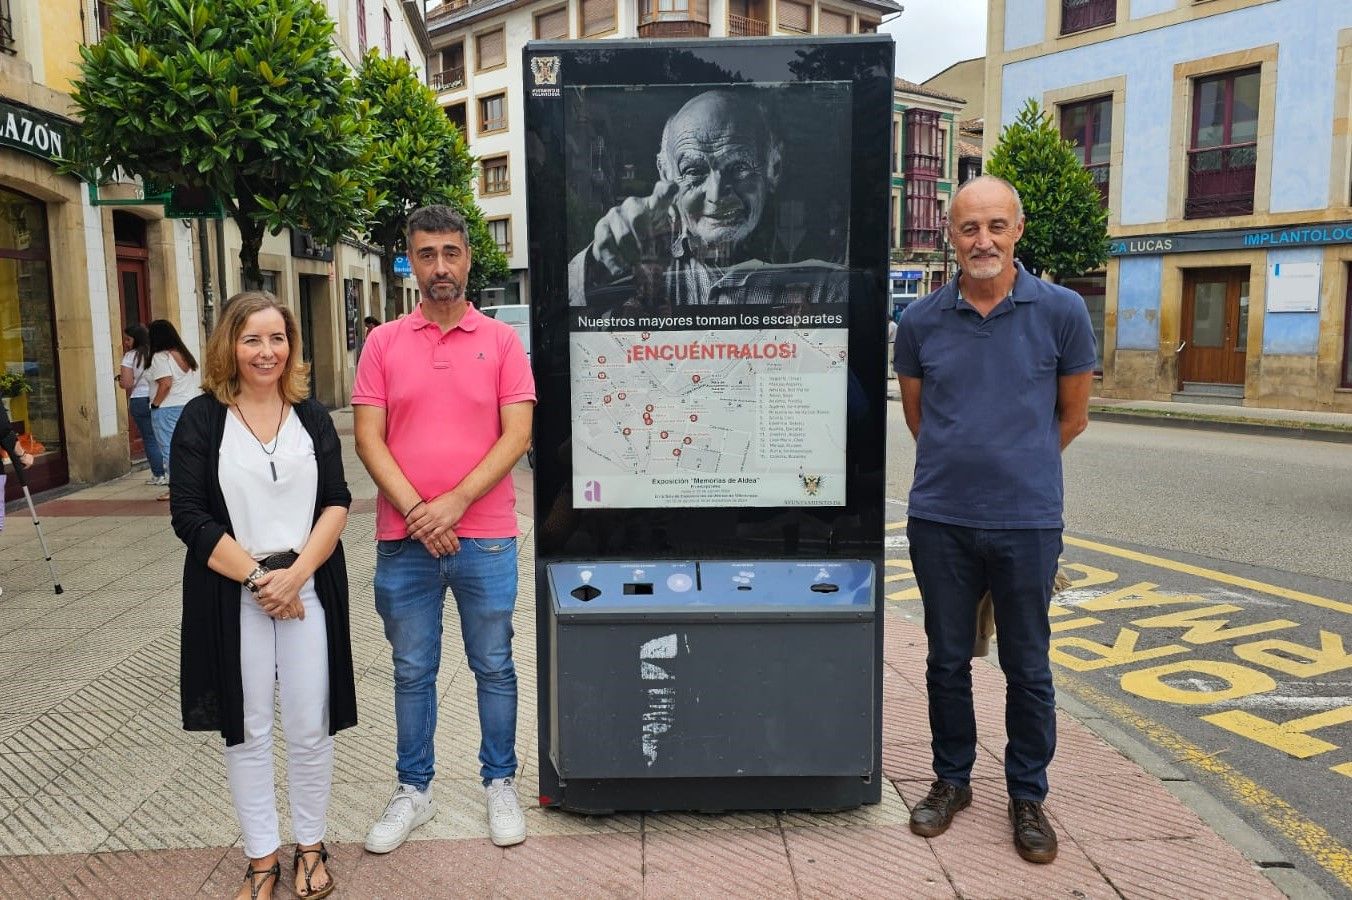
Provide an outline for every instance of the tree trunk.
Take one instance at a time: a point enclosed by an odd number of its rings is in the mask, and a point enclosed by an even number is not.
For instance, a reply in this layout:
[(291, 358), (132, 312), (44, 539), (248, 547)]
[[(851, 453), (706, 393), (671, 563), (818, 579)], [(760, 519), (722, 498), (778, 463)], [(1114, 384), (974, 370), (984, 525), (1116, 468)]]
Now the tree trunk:
[(232, 215), (241, 236), (241, 245), (239, 255), (241, 266), (242, 290), (260, 290), (263, 286), (262, 275), (258, 260), (265, 229), (262, 223), (252, 218), (251, 213), (258, 208), (251, 195), (245, 191), (241, 191)]
[(382, 283), (384, 288), (384, 309), (381, 315), (376, 316), (383, 320), (398, 316), (400, 290), (396, 284), (396, 277), (394, 271), (394, 258), (396, 254), (396, 247), (393, 243), (384, 244), (381, 262)]

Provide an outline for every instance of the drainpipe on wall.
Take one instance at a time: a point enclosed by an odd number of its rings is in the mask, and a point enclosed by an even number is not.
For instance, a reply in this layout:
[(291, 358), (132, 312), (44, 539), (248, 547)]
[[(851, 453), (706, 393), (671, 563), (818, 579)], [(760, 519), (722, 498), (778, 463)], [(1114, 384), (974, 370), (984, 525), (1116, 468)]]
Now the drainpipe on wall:
[(205, 218), (199, 218), (197, 222), (198, 226), (198, 236), (201, 258), (201, 286), (203, 298), (203, 325), (207, 336), (211, 335), (214, 325), (213, 297), (211, 283), (211, 270), (210, 253), (207, 243), (207, 230)]
[(224, 218), (215, 219), (217, 265), (218, 295), (222, 304), (228, 299), (225, 254)]

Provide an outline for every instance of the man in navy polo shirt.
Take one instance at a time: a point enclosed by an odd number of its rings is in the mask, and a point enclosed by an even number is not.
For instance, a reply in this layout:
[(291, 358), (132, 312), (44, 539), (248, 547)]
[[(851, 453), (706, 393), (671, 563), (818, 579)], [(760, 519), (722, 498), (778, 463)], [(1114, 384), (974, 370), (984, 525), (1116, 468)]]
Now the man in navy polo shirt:
[(913, 567), (922, 596), (928, 642), (927, 683), (935, 783), (911, 813), (910, 830), (927, 838), (941, 834), (971, 801), (970, 773), (977, 753), (970, 670), (978, 600), (988, 587), (993, 595), (1000, 663), (1007, 680), (1005, 772), (1015, 847), (1023, 859), (1046, 864), (1057, 856), (1057, 838), (1041, 807), (1048, 789), (1046, 771), (1055, 750), (1055, 697), (1049, 659), (1049, 604), (1062, 541), (1063, 483), (1060, 453), (1087, 425), (1087, 408), (1096, 353), (1090, 318), (1081, 296), (1031, 276), (1013, 257), (1025, 226), (1017, 190), (1000, 178), (982, 176), (962, 184), (952, 200), (949, 232), (962, 273), (958, 278), (909, 307), (900, 320), (893, 354), (906, 422), (918, 444), (907, 530)]

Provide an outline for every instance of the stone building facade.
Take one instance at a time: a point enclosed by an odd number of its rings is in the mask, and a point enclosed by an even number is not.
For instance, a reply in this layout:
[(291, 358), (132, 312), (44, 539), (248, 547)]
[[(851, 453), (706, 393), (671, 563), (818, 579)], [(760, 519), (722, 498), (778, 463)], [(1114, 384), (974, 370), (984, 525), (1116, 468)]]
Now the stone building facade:
[[(1112, 256), (1104, 271), (1071, 282), (1089, 300), (1102, 340), (1101, 395), (1122, 398), (1201, 401), (1352, 413), (1352, 20), (1352, 4), (1304, 0), (997, 0), (990, 5), (985, 114), (992, 123), (1008, 124), (1028, 97), (1052, 111), (1105, 192)], [(985, 130), (987, 154), (1000, 135), (995, 124)]]

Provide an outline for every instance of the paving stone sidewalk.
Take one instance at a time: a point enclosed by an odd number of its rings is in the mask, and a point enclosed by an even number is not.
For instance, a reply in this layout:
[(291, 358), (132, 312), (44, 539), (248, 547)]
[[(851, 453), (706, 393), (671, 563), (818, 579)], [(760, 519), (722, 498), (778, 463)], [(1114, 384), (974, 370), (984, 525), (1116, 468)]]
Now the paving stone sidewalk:
[[(360, 725), (338, 735), (328, 842), (340, 897), (1077, 897), (1281, 897), (1271, 881), (1151, 776), (1063, 711), (1048, 807), (1061, 835), (1061, 857), (1050, 867), (1024, 863), (1011, 845), (1002, 780), (1003, 679), (995, 667), (974, 665), (981, 746), (974, 774), (974, 803), (945, 835), (927, 841), (908, 832), (908, 807), (924, 795), (930, 780), (923, 668), (924, 632), (893, 609), (885, 625), (883, 803), (844, 813), (638, 814), (590, 817), (528, 807), (529, 841), (504, 851), (488, 842), (476, 757), (478, 738), (472, 675), (462, 659), (457, 621), (447, 616), (437, 743), (439, 814), (402, 849), (383, 858), (364, 852), (360, 841), (391, 790), (394, 735), (391, 662), (372, 601), (374, 489), (352, 450), (350, 409), (336, 412), (356, 503), (346, 533)], [(217, 736), (180, 730), (176, 687), (182, 547), (171, 532), (166, 508), (140, 472), (41, 504), (40, 512), (65, 593), (55, 595), (27, 513), (12, 509), (0, 542), (0, 888), (0, 898), (58, 897), (141, 898), (233, 895), (245, 867)], [(532, 521), (523, 514), (516, 652), (522, 699), (518, 729), (522, 796), (534, 797), (537, 777)], [(531, 510), (529, 472), (518, 472), (523, 513)], [(284, 835), (286, 831), (284, 768), (278, 768)]]

